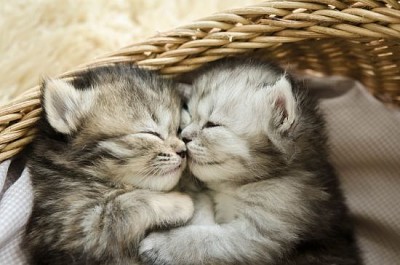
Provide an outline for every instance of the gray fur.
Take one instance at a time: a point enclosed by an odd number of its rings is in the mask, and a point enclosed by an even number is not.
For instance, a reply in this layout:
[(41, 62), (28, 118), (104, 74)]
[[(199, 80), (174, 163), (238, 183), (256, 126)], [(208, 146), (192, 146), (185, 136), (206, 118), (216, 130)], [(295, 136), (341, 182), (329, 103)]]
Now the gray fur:
[(182, 137), (187, 144), (190, 169), (197, 178), (204, 182), (207, 189), (195, 196), (195, 215), (190, 225), (165, 232), (154, 232), (141, 242), (140, 251), (141, 259), (148, 264), (170, 265), (219, 264), (334, 264), (341, 265), (360, 264), (351, 224), (337, 178), (329, 162), (323, 118), (319, 113), (316, 102), (283, 70), (267, 63), (254, 60), (227, 59), (206, 66), (193, 74), (193, 93), (187, 107), (193, 121), (182, 131)]
[(169, 228), (184, 224), (190, 219), (193, 213), (193, 203), (189, 196), (176, 192), (169, 192), (177, 183), (186, 164), (184, 143), (178, 139), (177, 134), (180, 118), (181, 103), (173, 82), (160, 78), (156, 74), (127, 65), (117, 65), (89, 70), (77, 76), (68, 82), (56, 79), (45, 80), (42, 89), (43, 94), (42, 103), (44, 110), (39, 125), (38, 135), (32, 144), (28, 156), (34, 191), (34, 207), (25, 235), (24, 246), (29, 256), (31, 264), (113, 264), (137, 264), (138, 244), (145, 234), (158, 228)]

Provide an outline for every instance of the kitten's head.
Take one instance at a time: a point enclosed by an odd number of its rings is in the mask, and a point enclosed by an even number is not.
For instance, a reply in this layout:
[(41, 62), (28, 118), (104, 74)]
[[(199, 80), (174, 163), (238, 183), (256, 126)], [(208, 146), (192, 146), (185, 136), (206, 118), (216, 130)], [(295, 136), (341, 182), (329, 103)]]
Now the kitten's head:
[(172, 81), (162, 79), (154, 73), (126, 65), (119, 65), (89, 70), (69, 81), (57, 79), (46, 80), (43, 85), (43, 95), (42, 104), (44, 108), (44, 113), (38, 139), (35, 143), (36, 151), (35, 155), (46, 157), (54, 164), (75, 172), (79, 172), (115, 182), (131, 184), (141, 188), (157, 190), (170, 190), (176, 185), (185, 166), (186, 146), (177, 136), (177, 131), (179, 126), (181, 101)]
[[(323, 146), (324, 138), (321, 134), (322, 130), (322, 123), (320, 117), (315, 110), (315, 102), (303, 96), (289, 76), (281, 69), (263, 62), (259, 62), (252, 60), (227, 59), (222, 61), (209, 65), (194, 74), (192, 86), (192, 93), (188, 102), (188, 110), (191, 120), (182, 131), (182, 138), (187, 144), (189, 160), (189, 166), (194, 175), (206, 182), (231, 181), (246, 182), (271, 177), (287, 169), (289, 165), (293, 165), (298, 161), (301, 153), (306, 159), (313, 152), (313, 148), (319, 145)], [(313, 142), (319, 142), (315, 146)]]

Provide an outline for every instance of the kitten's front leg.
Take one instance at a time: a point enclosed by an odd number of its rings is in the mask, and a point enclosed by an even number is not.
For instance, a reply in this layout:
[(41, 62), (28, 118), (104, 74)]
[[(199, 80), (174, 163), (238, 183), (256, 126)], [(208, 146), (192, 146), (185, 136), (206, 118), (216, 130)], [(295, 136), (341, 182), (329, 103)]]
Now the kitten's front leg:
[(198, 193), (192, 193), (191, 196), (193, 198), (194, 204), (194, 208), (195, 208), (193, 217), (192, 218), (189, 223), (191, 225), (214, 225), (215, 223), (215, 215), (214, 206), (213, 202), (210, 197), (206, 192), (202, 192)]
[[(143, 190), (136, 190), (108, 197), (105, 204), (101, 207), (86, 212), (84, 219), (80, 218), (82, 214), (75, 214), (71, 223), (79, 223), (83, 230), (84, 239), (73, 238), (83, 246), (95, 257), (101, 257), (102, 253), (111, 253), (114, 258), (120, 258), (121, 252), (127, 251), (129, 253), (132, 249), (136, 249), (141, 239), (144, 237), (146, 230), (156, 227), (164, 227), (169, 228), (184, 224), (193, 216), (193, 203), (190, 197), (182, 193), (174, 192), (166, 193)], [(115, 244), (115, 241), (120, 244)], [(110, 240), (112, 237), (114, 241)]]
[(227, 224), (225, 225), (217, 225), (205, 226), (195, 225), (174, 229), (167, 232), (162, 232), (152, 233), (140, 243), (139, 253), (141, 261), (146, 264), (159, 265), (189, 265), (242, 264), (267, 264), (273, 260), (273, 256), (278, 254), (280, 250), (280, 244), (266, 238), (259, 234), (257, 230), (250, 226), (243, 226), (243, 224)]
[(153, 223), (149, 224), (148, 227), (155, 226), (172, 226), (182, 225), (188, 222), (192, 218), (194, 210), (193, 200), (188, 195), (178, 192), (168, 192), (170, 193), (159, 194), (155, 194), (151, 196), (147, 199), (147, 204), (150, 209), (154, 214), (155, 218), (153, 219)]
[(201, 225), (210, 224), (215, 224), (214, 215), (215, 215), (214, 208), (214, 203), (209, 195), (207, 190), (202, 183), (195, 179), (195, 177), (188, 172), (186, 172), (181, 179), (179, 185), (181, 190), (186, 193), (190, 195), (193, 200), (194, 204), (194, 214), (192, 218), (188, 224), (203, 224)]

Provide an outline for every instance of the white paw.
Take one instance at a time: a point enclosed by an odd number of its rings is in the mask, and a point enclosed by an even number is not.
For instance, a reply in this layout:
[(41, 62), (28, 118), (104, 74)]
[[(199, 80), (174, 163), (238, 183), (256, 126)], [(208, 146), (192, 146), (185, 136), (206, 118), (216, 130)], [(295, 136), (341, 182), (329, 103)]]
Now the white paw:
[(168, 232), (154, 232), (147, 237), (141, 241), (139, 248), (139, 257), (141, 261), (145, 264), (152, 265), (174, 265), (173, 259), (171, 255), (169, 255), (168, 250)]
[(193, 215), (194, 207), (192, 199), (187, 195), (182, 193), (176, 192), (169, 192), (171, 193), (166, 193), (159, 196), (155, 196), (150, 198), (148, 202), (151, 207), (154, 211), (156, 216), (159, 218), (159, 222), (161, 225), (164, 224), (169, 226), (174, 225), (182, 225), (188, 222)]
[(174, 214), (177, 219), (177, 221), (181, 223), (185, 223), (191, 218), (192, 218), (194, 211), (194, 207), (193, 200), (187, 195), (182, 193), (174, 192), (173, 192), (168, 194), (169, 203), (171, 208), (171, 212)]

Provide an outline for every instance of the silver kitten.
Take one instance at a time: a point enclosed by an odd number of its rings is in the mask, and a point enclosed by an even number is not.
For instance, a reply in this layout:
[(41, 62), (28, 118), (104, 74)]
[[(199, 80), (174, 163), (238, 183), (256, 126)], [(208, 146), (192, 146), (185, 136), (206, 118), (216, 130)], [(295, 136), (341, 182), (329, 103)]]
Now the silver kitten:
[(190, 219), (193, 213), (193, 203), (189, 196), (176, 192), (169, 192), (178, 182), (186, 163), (184, 143), (176, 137), (180, 119), (181, 100), (172, 81), (160, 78), (156, 74), (127, 65), (118, 65), (88, 70), (69, 82), (57, 79), (51, 79), (44, 82), (42, 103), (44, 111), (38, 127), (39, 131), (28, 156), (34, 191), (34, 209), (27, 228), (24, 242), (32, 264), (137, 264), (138, 245), (146, 232), (159, 228), (169, 228), (184, 224)]
[(208, 188), (195, 196), (195, 215), (190, 225), (165, 232), (154, 232), (141, 242), (140, 251), (141, 259), (148, 264), (169, 264), (173, 265), (210, 264), (360, 264), (352, 228), (335, 173), (328, 161), (324, 123), (314, 100), (280, 68), (256, 60), (226, 59), (206, 66), (192, 75), (193, 94), (188, 103), (188, 110), (191, 116), (191, 122), (182, 132), (182, 136), (187, 145), (190, 171)]

